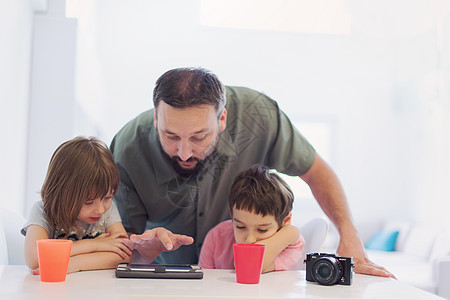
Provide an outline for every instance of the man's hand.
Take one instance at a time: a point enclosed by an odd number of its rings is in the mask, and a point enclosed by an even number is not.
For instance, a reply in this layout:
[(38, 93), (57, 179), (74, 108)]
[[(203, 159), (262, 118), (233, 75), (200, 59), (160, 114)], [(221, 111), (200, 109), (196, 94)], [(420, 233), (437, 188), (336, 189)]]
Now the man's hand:
[(341, 238), (337, 251), (339, 255), (346, 257), (353, 257), (355, 265), (354, 271), (358, 273), (395, 278), (395, 276), (382, 267), (375, 264), (368, 259), (363, 245), (356, 229), (353, 224), (350, 212), (344, 191), (340, 182), (336, 175), (326, 162), (325, 162), (317, 152), (314, 162), (310, 169), (304, 174), (300, 178), (304, 180), (309, 186), (315, 198), (325, 213), (330, 219), (339, 231)]
[(129, 237), (129, 241), (124, 242), (131, 248), (138, 250), (140, 254), (152, 262), (161, 252), (169, 251), (173, 251), (177, 249), (183, 245), (189, 245), (193, 243), (193, 238), (185, 235), (174, 234), (170, 231), (162, 227), (158, 227), (153, 229), (145, 231), (143, 234), (139, 235), (133, 234)]
[(385, 277), (389, 277), (396, 278), (395, 276), (383, 267), (376, 264), (369, 260), (364, 249), (362, 242), (358, 236), (345, 239), (341, 236), (341, 239), (338, 247), (337, 252), (340, 256), (348, 257), (352, 257), (355, 265), (354, 271), (357, 273), (378, 276)]

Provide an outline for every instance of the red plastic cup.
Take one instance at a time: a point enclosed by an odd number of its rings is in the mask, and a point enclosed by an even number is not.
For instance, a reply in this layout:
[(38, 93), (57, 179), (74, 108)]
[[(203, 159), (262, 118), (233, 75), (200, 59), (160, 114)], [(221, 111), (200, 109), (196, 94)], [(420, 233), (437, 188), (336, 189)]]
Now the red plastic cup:
[(64, 282), (66, 277), (72, 244), (73, 242), (70, 240), (56, 239), (45, 239), (41, 240), (37, 240), (38, 260), (39, 264), (40, 278), (42, 282)]
[(260, 280), (265, 249), (265, 245), (255, 244), (233, 244), (233, 248), (234, 258), (236, 273), (236, 280), (238, 283), (249, 284), (258, 284)]

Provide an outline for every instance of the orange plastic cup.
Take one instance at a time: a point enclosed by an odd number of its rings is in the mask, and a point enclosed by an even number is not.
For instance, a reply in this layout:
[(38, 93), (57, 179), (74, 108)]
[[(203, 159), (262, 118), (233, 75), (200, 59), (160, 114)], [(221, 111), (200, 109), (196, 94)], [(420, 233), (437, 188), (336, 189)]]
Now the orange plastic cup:
[(236, 280), (238, 283), (249, 284), (258, 284), (260, 280), (265, 249), (266, 245), (254, 244), (233, 244), (233, 248), (234, 258), (236, 273)]
[(73, 242), (70, 240), (54, 239), (44, 239), (42, 240), (37, 240), (38, 260), (39, 264), (40, 278), (42, 282), (61, 282), (65, 281), (70, 255), (72, 244)]

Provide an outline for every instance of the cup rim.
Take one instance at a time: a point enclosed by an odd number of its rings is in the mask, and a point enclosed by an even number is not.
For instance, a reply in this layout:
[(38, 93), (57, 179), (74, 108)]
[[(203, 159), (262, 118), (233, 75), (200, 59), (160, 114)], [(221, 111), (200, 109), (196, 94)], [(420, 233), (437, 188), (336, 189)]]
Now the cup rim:
[(253, 247), (266, 247), (266, 245), (260, 244), (252, 244), (238, 243), (234, 243), (233, 246), (236, 247), (250, 247), (248, 248)]
[(73, 241), (72, 240), (60, 239), (42, 239), (40, 240), (35, 241), (38, 243), (73, 243)]

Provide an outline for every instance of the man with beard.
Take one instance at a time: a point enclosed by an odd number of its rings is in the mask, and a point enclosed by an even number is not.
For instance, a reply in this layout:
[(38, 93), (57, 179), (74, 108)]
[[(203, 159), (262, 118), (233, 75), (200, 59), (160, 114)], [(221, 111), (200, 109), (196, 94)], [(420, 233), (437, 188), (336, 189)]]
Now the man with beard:
[(141, 114), (122, 128), (113, 139), (111, 148), (121, 176), (121, 183), (115, 197), (126, 230), (134, 234), (130, 236), (131, 246), (136, 249), (144, 256), (156, 263), (197, 263), (202, 243), (208, 231), (217, 224), (229, 218), (228, 197), (231, 185), (237, 173), (255, 164), (263, 164), (270, 168), (292, 176), (298, 176), (307, 183), (322, 208), (339, 230), (341, 236), (338, 252), (341, 256), (353, 256), (357, 272), (385, 276), (390, 276), (389, 272), (368, 260), (352, 219), (343, 190), (335, 174), (309, 143), (293, 126), (287, 117), (278, 107), (277, 103), (265, 95), (247, 88), (237, 87), (225, 87), (213, 73), (201, 68), (181, 68), (168, 71), (157, 80), (153, 93), (154, 108)]

